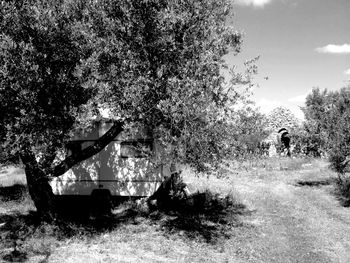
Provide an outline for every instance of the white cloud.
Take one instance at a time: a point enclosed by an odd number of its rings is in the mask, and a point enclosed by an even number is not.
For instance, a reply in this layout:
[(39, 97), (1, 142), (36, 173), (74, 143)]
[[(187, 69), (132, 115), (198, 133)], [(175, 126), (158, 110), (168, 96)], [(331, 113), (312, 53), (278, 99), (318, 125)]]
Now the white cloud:
[(262, 7), (267, 4), (273, 1), (271, 0), (235, 0), (234, 2), (240, 5), (250, 5), (260, 7)]
[(347, 44), (339, 45), (330, 44), (323, 47), (319, 47), (315, 49), (317, 52), (322, 53), (342, 54), (350, 54), (350, 44)]
[(309, 94), (304, 94), (302, 95), (296, 96), (289, 99), (288, 100), (289, 102), (298, 103), (304, 103), (307, 95)]
[(348, 70), (344, 71), (344, 74), (350, 75), (350, 67)]

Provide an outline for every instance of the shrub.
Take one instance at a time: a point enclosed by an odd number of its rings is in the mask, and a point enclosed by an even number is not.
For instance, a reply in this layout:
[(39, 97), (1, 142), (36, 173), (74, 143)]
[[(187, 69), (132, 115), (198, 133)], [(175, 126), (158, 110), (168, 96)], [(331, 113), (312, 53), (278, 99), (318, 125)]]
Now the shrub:
[(349, 207), (350, 205), (350, 177), (347, 175), (339, 175), (338, 179), (337, 184), (336, 190), (338, 195), (341, 200), (341, 202), (344, 206)]
[(337, 91), (329, 91), (325, 90), (321, 92), (319, 89), (315, 89), (306, 97), (306, 106), (303, 110), (306, 118), (306, 126), (311, 137), (314, 136), (315, 140), (319, 147), (324, 147), (328, 153), (332, 168), (338, 173), (343, 174), (346, 168), (346, 159), (350, 154), (350, 85)]

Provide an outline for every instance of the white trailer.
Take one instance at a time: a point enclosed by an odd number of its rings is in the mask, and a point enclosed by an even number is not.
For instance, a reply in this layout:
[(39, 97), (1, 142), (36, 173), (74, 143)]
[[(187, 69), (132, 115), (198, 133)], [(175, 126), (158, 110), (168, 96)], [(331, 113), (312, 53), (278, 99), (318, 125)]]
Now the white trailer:
[[(50, 182), (53, 191), (56, 196), (90, 196), (97, 192), (102, 192), (107, 193), (112, 197), (139, 197), (152, 195), (159, 187), (166, 176), (170, 176), (170, 165), (160, 163), (162, 153), (159, 144), (145, 131), (132, 133), (122, 132), (101, 151), (97, 154), (81, 162), (73, 167), (64, 174), (54, 179)], [(90, 133), (84, 133), (74, 137), (68, 145), (66, 154), (73, 155), (91, 145), (111, 127), (111, 123), (97, 122), (95, 127)]]

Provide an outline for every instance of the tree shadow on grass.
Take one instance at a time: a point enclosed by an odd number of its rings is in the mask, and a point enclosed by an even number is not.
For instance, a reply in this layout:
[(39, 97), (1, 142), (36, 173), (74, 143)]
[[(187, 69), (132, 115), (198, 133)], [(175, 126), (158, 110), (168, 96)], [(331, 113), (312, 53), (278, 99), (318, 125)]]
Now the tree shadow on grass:
[(29, 255), (33, 255), (40, 256), (44, 259), (48, 257), (48, 250), (32, 250), (24, 249), (23, 246), (30, 237), (35, 233), (41, 222), (35, 211), (29, 210), (28, 209), (32, 208), (30, 198), (26, 186), (21, 184), (17, 184), (10, 186), (0, 187), (0, 262), (27, 262)]
[(168, 236), (180, 234), (189, 239), (198, 240), (213, 244), (223, 238), (229, 238), (231, 228), (243, 225), (239, 217), (251, 214), (244, 205), (237, 202), (230, 196), (223, 197), (208, 192), (191, 194), (188, 198), (165, 203), (160, 207), (152, 207), (146, 198), (138, 201), (130, 200), (117, 205), (112, 213), (91, 214), (88, 205), (80, 205), (76, 203), (67, 204), (67, 213), (60, 215), (56, 221), (51, 223), (42, 222), (36, 212), (32, 210), (16, 210), (16, 206), (25, 201), (29, 196), (25, 186), (14, 186), (12, 187), (0, 187), (0, 199), (3, 204), (13, 206), (12, 209), (8, 209), (6, 213), (0, 214), (0, 261), (13, 262), (24, 262), (32, 257), (40, 258), (42, 263), (47, 262), (54, 245), (52, 244), (53, 240), (60, 241), (81, 236), (91, 238), (102, 233), (110, 231), (124, 225), (133, 225), (145, 222), (156, 225)]
[(319, 187), (331, 185), (337, 182), (335, 178), (326, 178), (328, 179), (316, 180), (301, 180), (296, 182), (295, 185), (298, 186), (303, 187), (301, 186), (315, 187)]
[(24, 199), (28, 195), (26, 186), (21, 184), (14, 184), (16, 185), (8, 186), (0, 186), (0, 200), (1, 202), (16, 201), (20, 201)]
[(337, 199), (341, 206), (346, 207), (350, 207), (350, 179), (341, 180), (338, 178), (333, 178), (335, 177), (321, 180), (303, 180), (296, 182), (295, 186), (299, 186), (301, 187), (305, 186), (312, 187), (318, 187), (327, 186), (331, 185), (334, 186), (330, 192)]
[(214, 244), (223, 238), (230, 238), (232, 228), (243, 226), (241, 219), (242, 216), (251, 215), (252, 211), (249, 211), (246, 206), (236, 201), (229, 195), (223, 197), (218, 194), (214, 194), (208, 191), (205, 192), (193, 194), (186, 199), (180, 201), (178, 200), (173, 203), (168, 204), (159, 211), (150, 215), (150, 218), (154, 221), (159, 223), (161, 228), (167, 235), (180, 234), (190, 239), (201, 240), (205, 242)]
[(341, 206), (348, 208), (350, 207), (350, 197), (347, 193), (347, 195), (340, 192), (336, 190), (335, 189), (334, 193), (333, 193), (336, 198), (339, 202)]
[(334, 186), (335, 186), (332, 192), (332, 193), (343, 207), (350, 207), (350, 178), (348, 177), (347, 177), (336, 180)]
[(23, 214), (15, 210), (14, 212), (6, 214), (0, 214), (0, 244), (0, 258), (8, 262), (27, 262), (29, 254), (32, 255), (43, 255), (45, 258), (47, 255), (47, 251), (40, 251), (24, 249), (23, 245), (27, 240), (33, 236), (37, 229), (40, 225), (40, 221), (35, 212)]
[[(40, 240), (56, 240), (60, 241), (74, 237), (83, 236), (91, 237), (117, 228), (123, 224), (134, 224), (136, 218), (141, 216), (140, 212), (130, 205), (132, 202), (127, 203), (123, 209), (117, 214), (107, 213), (103, 210), (91, 207), (91, 198), (68, 199), (64, 200), (60, 205), (60, 210), (56, 220), (49, 223), (42, 221), (32, 205), (23, 205), (31, 202), (26, 185), (14, 185), (7, 187), (0, 187), (0, 262), (4, 261), (24, 262), (28, 256), (41, 255), (48, 257), (50, 250), (49, 246), (40, 246), (28, 243)], [(94, 204), (100, 208), (102, 204)], [(29, 247), (36, 247), (34, 250)]]
[(100, 235), (101, 233), (108, 232), (119, 227), (124, 224), (132, 224), (138, 215), (136, 211), (129, 209), (118, 215), (97, 215), (93, 218), (89, 217), (73, 215), (60, 217), (56, 221), (49, 223), (43, 222), (35, 211), (27, 211), (25, 214), (19, 211), (13, 210), (5, 214), (0, 214), (0, 262), (24, 262), (33, 257), (42, 259), (35, 262), (47, 262), (50, 255), (56, 244), (75, 237), (93, 238)]

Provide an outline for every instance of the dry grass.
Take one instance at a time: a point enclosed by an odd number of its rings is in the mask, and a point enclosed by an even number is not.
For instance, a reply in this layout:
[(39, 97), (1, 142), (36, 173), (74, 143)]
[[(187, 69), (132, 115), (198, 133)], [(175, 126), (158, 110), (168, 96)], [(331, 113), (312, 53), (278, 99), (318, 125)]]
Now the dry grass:
[(16, 171), (10, 178), (2, 178), (0, 190), (0, 259), (34, 262), (211, 262), (214, 257), (220, 262), (225, 262), (227, 256), (222, 250), (221, 245), (229, 239), (233, 228), (243, 227), (241, 217), (248, 212), (226, 184), (213, 177), (206, 181), (187, 170), (186, 178), (192, 181), (191, 189), (192, 193), (191, 198), (180, 210), (162, 211), (151, 211), (144, 209), (140, 203), (126, 202), (115, 208), (113, 215), (90, 218), (84, 220), (58, 221), (49, 225), (40, 222), (36, 216), (34, 208), (24, 185), (15, 184), (9, 187), (12, 178), (12, 183), (18, 182), (20, 171), (8, 169), (6, 171)]
[(26, 188), (26, 180), (24, 172), (20, 167), (12, 166), (0, 166), (0, 215), (4, 214), (13, 213), (25, 213), (30, 210), (34, 209), (33, 204), (30, 198)]
[(302, 158), (277, 157), (263, 157), (261, 158), (254, 158), (246, 160), (234, 161), (229, 162), (231, 168), (241, 171), (253, 171), (258, 169), (262, 170), (271, 171), (294, 171), (303, 169), (306, 167), (315, 167), (317, 162), (321, 162), (319, 160), (306, 157)]
[[(217, 176), (200, 175), (193, 173), (189, 168), (183, 171), (184, 180), (193, 196), (197, 196), (203, 208), (218, 206), (217, 200), (224, 200), (226, 196), (230, 201), (229, 209), (216, 210), (198, 209), (190, 201), (186, 210), (151, 211), (143, 206), (141, 202), (125, 202), (115, 209), (112, 215), (97, 217), (84, 221), (58, 221), (51, 225), (40, 223), (36, 217), (33, 207), (25, 191), (20, 195), (6, 193), (0, 204), (0, 259), (15, 258), (14, 248), (23, 253), (16, 256), (19, 261), (21, 257), (29, 262), (208, 262), (346, 262), (346, 242), (350, 242), (346, 236), (346, 231), (350, 229), (350, 221), (345, 211), (338, 207), (327, 189), (332, 185), (314, 183), (329, 180), (336, 176), (328, 170), (324, 161), (308, 159), (275, 158), (235, 162), (229, 162), (219, 170)], [(339, 237), (343, 238), (342, 243), (334, 241)]]
[(14, 166), (0, 166), (0, 186), (5, 186), (3, 187), (10, 186), (11, 186), (15, 184), (24, 185), (26, 185), (26, 180), (24, 172), (22, 168)]

